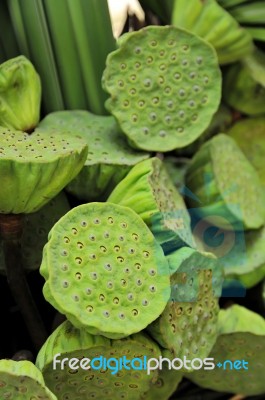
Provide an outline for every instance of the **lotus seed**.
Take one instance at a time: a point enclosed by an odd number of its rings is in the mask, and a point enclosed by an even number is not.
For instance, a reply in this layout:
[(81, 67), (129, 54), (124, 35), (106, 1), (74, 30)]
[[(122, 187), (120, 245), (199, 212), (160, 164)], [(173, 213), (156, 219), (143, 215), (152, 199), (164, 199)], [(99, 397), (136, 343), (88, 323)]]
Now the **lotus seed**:
[(89, 296), (92, 292), (93, 291), (89, 288), (88, 289), (87, 287), (86, 292)]
[(138, 103), (139, 107), (143, 107), (145, 104), (146, 103), (142, 100), (141, 99)]
[(107, 252), (107, 248), (104, 246), (100, 246), (100, 248), (101, 252), (106, 253)]
[(63, 264), (61, 268), (63, 271), (67, 271), (68, 270), (68, 266), (65, 264)]
[(86, 307), (88, 308), (86, 308), (88, 312), (92, 312), (93, 311), (93, 307), (90, 305), (88, 306)]
[(197, 114), (193, 114), (191, 119), (193, 120), (191, 121), (196, 121), (198, 119), (198, 115)]
[(78, 248), (81, 249), (85, 246), (84, 245), (82, 242), (78, 242), (77, 245)]
[(179, 113), (178, 113), (180, 118), (183, 118), (185, 116), (185, 112), (182, 110), (180, 110)]
[(138, 286), (141, 286), (142, 285), (142, 281), (139, 279), (137, 279), (136, 282)]
[(184, 128), (182, 127), (178, 127), (177, 130), (180, 134), (181, 133), (184, 131)]
[(150, 42), (151, 47), (152, 46), (153, 47), (157, 46), (157, 41), (153, 40)]
[(156, 118), (156, 113), (152, 112), (150, 115), (150, 119), (153, 121), (155, 121), (157, 117)]
[(132, 237), (135, 241), (138, 241), (139, 238), (137, 234), (135, 232), (134, 234), (133, 232)]
[(189, 75), (191, 79), (194, 79), (196, 77), (196, 73), (195, 72), (191, 72)]
[(141, 64), (140, 62), (136, 62), (135, 64), (135, 68), (138, 69), (140, 68)]
[(174, 61), (177, 59), (177, 54), (175, 53), (174, 52), (171, 56), (171, 60)]
[(163, 130), (159, 132), (159, 136), (161, 137), (165, 137), (166, 136), (166, 132)]
[(122, 241), (124, 241), (124, 236), (119, 236), (119, 240)]
[(120, 261), (118, 262), (123, 263), (124, 262), (124, 258), (120, 256), (118, 258), (117, 256), (117, 261)]
[(118, 83), (119, 87), (124, 87), (124, 82), (121, 80), (119, 80)]
[(123, 62), (120, 66), (121, 69), (124, 70), (126, 69), (126, 64), (124, 63)]
[(124, 222), (122, 223), (121, 224), (122, 229), (123, 228), (127, 228), (127, 224), (128, 223)]
[(67, 256), (68, 254), (66, 250), (63, 250), (61, 253), (62, 256)]
[(72, 231), (72, 232), (75, 236), (78, 232), (76, 228), (73, 228)]
[(153, 285), (152, 284), (149, 288), (149, 289), (151, 292), (155, 292), (156, 291), (156, 287)]
[(136, 79), (136, 75), (134, 74), (130, 76), (130, 79), (133, 81), (137, 80)]
[(95, 240), (95, 236), (93, 235), (89, 235), (89, 239), (93, 241)]
[(95, 260), (96, 259), (96, 255), (94, 254), (90, 254), (89, 258)]
[(76, 263), (80, 265), (82, 263), (82, 259), (80, 257), (76, 257), (75, 259)]
[(185, 58), (182, 62), (183, 67), (184, 66), (187, 66), (188, 64), (188, 62)]
[(82, 274), (78, 272), (78, 273), (75, 274), (75, 278), (78, 280), (80, 280), (82, 278)]
[(114, 222), (113, 218), (111, 217), (109, 217), (108, 220), (109, 224), (113, 224)]
[(124, 286), (122, 287), (126, 286), (126, 282), (127, 283), (125, 279), (121, 279), (121, 286)]
[(105, 238), (109, 238), (109, 233), (107, 232), (105, 232), (104, 235)]
[(184, 97), (186, 93), (184, 89), (180, 89), (179, 91), (179, 95), (182, 97)]
[(189, 106), (192, 107), (196, 106), (195, 105), (195, 101), (191, 100), (189, 102)]
[(90, 274), (93, 280), (96, 280), (97, 278), (97, 273), (95, 272), (93, 272)]
[(128, 100), (125, 100), (123, 103), (124, 106), (127, 107), (128, 107), (130, 103), (129, 102)]
[(149, 272), (150, 275), (153, 276), (157, 273), (156, 272), (154, 269), (150, 269)]
[(76, 295), (74, 295), (73, 298), (74, 301), (78, 302), (79, 301), (79, 297)]
[(124, 313), (120, 313), (119, 316), (120, 319), (125, 319), (125, 314)]
[(145, 79), (144, 82), (144, 86), (149, 87), (151, 86), (151, 80), (149, 79)]
[(110, 280), (107, 284), (107, 286), (109, 289), (113, 288), (113, 284)]
[(127, 266), (124, 270), (125, 273), (129, 273), (130, 271), (130, 270)]
[(146, 258), (148, 258), (150, 255), (151, 254), (147, 251), (143, 251), (143, 256)]
[(173, 101), (169, 100), (171, 101), (168, 101), (167, 104), (168, 108), (172, 109), (173, 107)]
[(131, 248), (127, 251), (131, 254), (134, 254), (135, 253), (135, 249)]
[(130, 300), (130, 301), (134, 299), (134, 297), (132, 293), (129, 293), (127, 296), (128, 300)]
[(111, 265), (109, 264), (105, 264), (105, 269), (109, 271), (113, 270), (112, 269)]
[(99, 300), (102, 301), (106, 300), (105, 299), (105, 296), (102, 294), (99, 295)]
[(64, 241), (65, 243), (69, 243), (70, 241), (69, 237), (64, 237)]
[(137, 270), (140, 270), (141, 268), (141, 264), (137, 263), (136, 262), (135, 266)]
[(165, 71), (166, 69), (166, 65), (165, 64), (161, 64), (159, 67), (159, 68), (161, 71)]
[(119, 304), (119, 298), (115, 297), (113, 300), (114, 305), (115, 304)]

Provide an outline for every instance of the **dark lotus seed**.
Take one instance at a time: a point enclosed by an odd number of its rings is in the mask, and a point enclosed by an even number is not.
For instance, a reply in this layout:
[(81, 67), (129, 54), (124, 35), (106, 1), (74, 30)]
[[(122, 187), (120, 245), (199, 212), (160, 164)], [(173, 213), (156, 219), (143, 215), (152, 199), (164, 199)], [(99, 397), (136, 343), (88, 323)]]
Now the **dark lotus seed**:
[(148, 258), (150, 255), (151, 254), (147, 251), (143, 251), (143, 256), (146, 258)]
[(136, 62), (135, 64), (135, 68), (138, 69), (140, 68), (141, 64), (140, 62)]
[(142, 281), (139, 279), (137, 279), (136, 282), (137, 285), (140, 286), (142, 285)]
[(136, 262), (135, 266), (137, 270), (140, 270), (141, 268), (141, 264), (137, 263)]
[(99, 300), (102, 301), (106, 300), (105, 299), (105, 296), (102, 294), (99, 295)]
[(109, 217), (108, 220), (109, 223), (112, 224), (113, 224), (114, 221), (112, 217)]
[(105, 269), (109, 271), (113, 270), (112, 269), (111, 265), (109, 264), (105, 264)]
[(121, 279), (121, 286), (124, 286), (122, 287), (126, 286), (126, 282), (127, 283), (125, 279)]
[(76, 257), (75, 260), (78, 265), (80, 265), (82, 263), (82, 259), (80, 257)]
[(74, 301), (78, 302), (79, 301), (79, 297), (76, 295), (74, 295), (73, 298)]
[(80, 249), (82, 249), (84, 246), (85, 245), (81, 242), (77, 242), (77, 247)]
[(124, 262), (124, 258), (120, 256), (118, 258), (117, 256), (117, 261), (120, 261), (118, 262), (123, 263)]
[(70, 241), (69, 237), (64, 237), (64, 241), (65, 243), (69, 243)]
[(113, 300), (114, 305), (115, 304), (119, 304), (119, 298), (115, 297)]
[(75, 236), (78, 232), (76, 228), (72, 228), (72, 232)]
[(90, 305), (86, 307), (86, 308), (88, 312), (92, 312), (93, 311), (93, 307)]
[(152, 284), (149, 288), (149, 289), (151, 292), (155, 292), (156, 290), (155, 286), (153, 285)]
[(75, 278), (78, 280), (80, 280), (82, 278), (82, 274), (78, 272), (78, 273), (75, 274)]

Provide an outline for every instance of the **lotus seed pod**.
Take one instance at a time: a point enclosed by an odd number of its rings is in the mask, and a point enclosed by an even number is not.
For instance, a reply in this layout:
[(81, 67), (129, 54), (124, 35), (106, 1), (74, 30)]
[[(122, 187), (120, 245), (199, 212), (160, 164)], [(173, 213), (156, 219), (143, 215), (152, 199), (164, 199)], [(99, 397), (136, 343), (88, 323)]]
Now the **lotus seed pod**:
[(257, 50), (249, 56), (243, 59), (242, 62), (232, 65), (224, 76), (224, 92), (223, 90), (224, 99), (228, 105), (245, 114), (252, 116), (257, 116), (265, 113), (265, 55), (260, 51)]
[(26, 361), (0, 360), (0, 399), (25, 400), (25, 399), (36, 400), (40, 399), (45, 400), (57, 400), (57, 398), (46, 386), (42, 375), (38, 368), (35, 367), (33, 363)]
[(80, 171), (87, 157), (87, 146), (83, 139), (66, 134), (56, 137), (48, 132), (28, 134), (20, 131), (11, 130), (0, 127), (0, 175), (1, 181), (0, 204), (0, 213), (7, 214), (31, 213), (37, 211), (59, 193)]
[[(158, 371), (151, 371), (149, 376), (144, 368), (144, 356), (148, 358), (158, 358), (161, 354), (158, 346), (148, 336), (141, 333), (136, 334), (124, 339), (113, 341), (98, 335), (95, 336), (90, 334), (85, 330), (79, 330), (75, 328), (67, 321), (56, 329), (43, 346), (38, 355), (36, 364), (43, 374), (47, 385), (57, 395), (58, 400), (73, 399), (91, 399), (95, 398), (109, 400), (116, 400), (120, 399), (133, 400), (138, 400), (142, 399), (141, 395), (147, 391), (152, 381), (156, 380), (158, 375)], [(72, 369), (68, 366), (62, 370), (57, 363), (55, 370), (53, 367), (53, 361), (56, 354), (61, 354), (57, 357), (57, 361), (61, 360), (66, 357), (69, 359), (77, 359), (81, 364), (82, 360), (90, 359), (90, 369)], [(121, 365), (120, 360), (125, 358), (131, 361), (135, 358), (137, 359), (135, 371), (131, 367), (129, 363), (125, 369)], [(97, 362), (92, 361), (97, 357)], [(104, 364), (104, 358), (108, 364)]]
[(85, 164), (80, 173), (67, 186), (66, 190), (77, 197), (82, 200), (91, 201), (98, 199), (105, 200), (110, 193), (121, 179), (128, 173), (132, 166), (149, 157), (147, 153), (136, 151), (129, 147), (123, 134), (120, 132), (114, 117), (110, 116), (103, 116), (95, 115), (87, 111), (61, 111), (52, 113), (45, 117), (38, 126), (37, 131), (45, 131), (57, 133), (61, 131), (71, 132), (83, 137), (89, 146), (89, 150)]
[(198, 209), (198, 203), (191, 198), (188, 199), (189, 205), (193, 207), (197, 207), (197, 212), (199, 216), (219, 227), (229, 230), (242, 230), (243, 225), (245, 229), (256, 229), (261, 227), (265, 221), (264, 191), (257, 173), (239, 148), (234, 140), (227, 135), (223, 134), (219, 134), (214, 137), (204, 144), (195, 155), (188, 167), (186, 178), (186, 185), (200, 201), (200, 206)]
[[(35, 213), (25, 215), (24, 220), (24, 227), (21, 246), (22, 250), (22, 263), (25, 270), (29, 271), (38, 269), (41, 265), (43, 248), (47, 241), (48, 233), (55, 223), (65, 214), (71, 209), (65, 194), (62, 192), (54, 198), (37, 212)], [(5, 263), (1, 240), (0, 242), (0, 273), (5, 273)]]
[(221, 310), (219, 314), (218, 325), (219, 336), (209, 356), (214, 358), (215, 366), (214, 370), (199, 370), (191, 373), (186, 377), (202, 387), (223, 392), (238, 393), (248, 396), (263, 394), (265, 391), (264, 370), (265, 366), (265, 321), (261, 316), (241, 306), (235, 305), (226, 310)]
[(215, 342), (217, 335), (217, 319), (219, 310), (218, 299), (221, 295), (222, 283), (222, 266), (214, 256), (210, 253), (206, 253), (202, 254), (193, 249), (183, 247), (167, 256), (171, 275), (171, 297), (166, 307), (158, 319), (148, 326), (147, 330), (154, 339), (163, 347), (173, 351), (174, 355), (181, 359), (185, 356), (191, 359), (197, 357), (202, 358), (207, 357)]
[(251, 52), (253, 48), (253, 45), (251, 35), (239, 25), (235, 19), (214, 0), (189, 0), (188, 5), (186, 0), (178, 0), (174, 3), (174, 7), (171, 21), (173, 25), (186, 29), (203, 38), (210, 43), (216, 50), (220, 64), (225, 64), (237, 61)]
[[(170, 397), (176, 390), (184, 374), (174, 369), (169, 369), (165, 361), (161, 370), (159, 370), (158, 379), (154, 382), (151, 383), (150, 388), (146, 394), (140, 399), (144, 400), (168, 400)], [(171, 361), (175, 356), (168, 350), (161, 350), (163, 358), (167, 358)]]
[(115, 188), (107, 201), (129, 207), (137, 213), (149, 227), (153, 233), (157, 241), (162, 245), (165, 252), (173, 251), (172, 249), (179, 247), (185, 243), (192, 246), (193, 242), (192, 234), (190, 228), (190, 218), (183, 199), (175, 188), (165, 167), (159, 158), (154, 157), (150, 159), (143, 161), (134, 166), (128, 174)]
[(120, 47), (108, 55), (105, 70), (103, 74), (103, 86), (110, 96), (106, 103), (106, 107), (115, 117), (122, 130), (133, 147), (149, 151), (168, 151), (186, 146), (198, 138), (209, 124), (214, 113), (219, 105), (221, 92), (221, 77), (216, 54), (213, 48), (203, 40), (191, 33), (172, 26), (149, 26), (138, 31), (127, 34), (125, 39), (119, 42)]
[(249, 118), (237, 121), (228, 131), (227, 134), (232, 137), (250, 162), (254, 167), (258, 173), (262, 184), (265, 186), (265, 168), (264, 164), (265, 152), (265, 117), (257, 117), (255, 118)]
[(39, 119), (41, 98), (41, 84), (39, 76), (31, 62), (25, 56), (19, 56), (5, 62), (0, 65), (0, 125), (7, 128), (31, 132), (38, 123)]
[(89, 203), (74, 208), (59, 220), (50, 231), (49, 240), (44, 248), (43, 259), (40, 271), (46, 281), (43, 291), (46, 300), (62, 313), (77, 327), (86, 327), (87, 331), (93, 334), (101, 334), (110, 338), (121, 338), (141, 330), (158, 317), (165, 307), (170, 293), (168, 264), (161, 248), (155, 240), (151, 232), (139, 216), (129, 208), (109, 203)]

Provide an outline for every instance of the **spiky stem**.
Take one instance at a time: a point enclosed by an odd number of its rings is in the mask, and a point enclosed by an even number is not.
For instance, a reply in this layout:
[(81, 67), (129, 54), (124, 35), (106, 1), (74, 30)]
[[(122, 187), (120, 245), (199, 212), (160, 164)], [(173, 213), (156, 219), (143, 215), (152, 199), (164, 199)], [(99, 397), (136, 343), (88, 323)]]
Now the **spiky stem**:
[(21, 240), (23, 229), (23, 215), (7, 214), (0, 214), (0, 235), (3, 242), (3, 248), (5, 260), (6, 271), (8, 283), (12, 294), (16, 302), (19, 307), (34, 346), (36, 350), (40, 349), (47, 337), (47, 333), (40, 315), (30, 291), (23, 268), (21, 250)]

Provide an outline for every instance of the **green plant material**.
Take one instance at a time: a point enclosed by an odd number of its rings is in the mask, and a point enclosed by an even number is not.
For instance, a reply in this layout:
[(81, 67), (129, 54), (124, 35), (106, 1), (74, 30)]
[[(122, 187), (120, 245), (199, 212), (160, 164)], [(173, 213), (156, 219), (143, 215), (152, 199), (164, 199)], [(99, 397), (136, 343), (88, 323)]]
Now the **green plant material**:
[(41, 372), (35, 367), (33, 363), (26, 361), (0, 360), (0, 379), (1, 383), (0, 388), (0, 395), (1, 399), (9, 399), (22, 400), (29, 399), (33, 400), (37, 399), (48, 400), (57, 400), (57, 398), (46, 386)]
[(259, 117), (253, 118), (243, 119), (235, 123), (226, 133), (235, 140), (237, 144), (250, 162), (254, 167), (258, 173), (262, 184), (265, 188), (265, 167), (264, 163), (265, 153), (265, 118)]
[(223, 7), (228, 9), (237, 5), (249, 2), (249, 1), (253, 1), (251, 0), (218, 0), (218, 3)]
[[(73, 27), (76, 44), (86, 95), (89, 110), (97, 114), (106, 114), (104, 103), (107, 97), (101, 86), (101, 78), (105, 65), (105, 61), (108, 54), (115, 49), (115, 41), (113, 37), (112, 30), (107, 1), (90, 0), (88, 3), (87, 0), (66, 0), (65, 2), (69, 10)], [(77, 104), (74, 108), (81, 108)], [(60, 23), (65, 24), (64, 19)], [(76, 84), (73, 79), (73, 86)]]
[(5, 1), (1, 1), (0, 4), (0, 48), (2, 48), (3, 53), (3, 57), (0, 57), (0, 63), (5, 61), (18, 55), (18, 47), (10, 17), (8, 9), (7, 2)]
[(216, 367), (212, 370), (202, 370), (193, 372), (187, 377), (197, 384), (203, 387), (223, 392), (236, 393), (240, 393), (247, 396), (262, 394), (265, 392), (265, 382), (263, 377), (265, 354), (265, 321), (261, 316), (241, 306), (235, 305), (226, 310), (221, 310), (219, 314), (218, 327), (219, 335), (217, 340), (209, 357), (214, 357), (215, 363), (219, 362), (223, 364), (227, 359), (233, 362), (237, 360), (243, 360), (247, 362), (248, 370), (244, 369), (241, 362), (241, 369), (234, 368), (231, 372), (231, 364), (227, 362), (226, 369)]
[[(144, 395), (141, 399), (146, 400), (168, 400), (170, 397), (176, 390), (183, 376), (183, 373), (175, 370), (167, 368), (166, 364), (167, 363), (163, 364), (163, 369), (159, 370), (158, 379), (154, 382), (152, 382), (148, 391)], [(171, 360), (175, 357), (169, 350), (161, 349), (162, 355), (163, 358), (167, 358)]]
[(31, 62), (24, 56), (20, 56), (4, 62), (0, 66), (0, 125), (7, 128), (15, 129), (25, 131), (32, 131), (38, 123), (40, 114), (41, 88), (40, 78)]
[(85, 139), (89, 147), (87, 159), (84, 166), (75, 179), (70, 182), (66, 189), (71, 193), (82, 200), (91, 201), (101, 199), (105, 199), (115, 187), (124, 177), (135, 164), (149, 157), (148, 153), (136, 151), (129, 147), (124, 136), (119, 130), (114, 117), (110, 116), (98, 116), (86, 111), (63, 111), (50, 114), (43, 119), (39, 125), (36, 131), (46, 131), (56, 133), (63, 130), (72, 134), (77, 134)]
[(154, 14), (166, 24), (169, 24), (170, 22), (172, 10), (173, 10), (174, 0), (140, 0), (141, 5), (146, 9), (147, 9), (151, 10)]
[(254, 28), (246, 27), (246, 29), (250, 34), (252, 36), (253, 40), (264, 42), (265, 42), (265, 28)]
[(213, 116), (210, 124), (206, 130), (203, 133), (196, 141), (184, 148), (176, 151), (176, 154), (188, 156), (194, 155), (201, 145), (211, 138), (213, 136), (221, 132), (225, 132), (232, 122), (232, 113), (230, 109), (226, 106), (224, 104), (220, 104), (219, 108)]
[[(71, 209), (64, 193), (62, 192), (54, 198), (37, 212), (35, 213), (25, 215), (24, 222), (24, 227), (21, 246), (22, 250), (22, 262), (24, 269), (28, 271), (37, 270), (41, 264), (43, 248), (47, 241), (48, 234), (53, 225), (65, 214)], [(0, 273), (5, 274), (5, 266), (1, 240), (0, 243)]]
[(199, 0), (188, 0), (188, 4), (186, 0), (175, 0), (172, 14), (171, 23), (176, 26), (187, 29), (208, 41), (216, 50), (220, 64), (227, 64), (239, 60), (247, 54), (251, 52), (253, 46), (250, 34), (240, 26), (234, 18), (214, 0), (207, 0), (203, 1)]
[(23, 54), (32, 61), (37, 70), (40, 75), (43, 89), (43, 101), (46, 112), (63, 109), (64, 107), (58, 73), (56, 65), (48, 26), (43, 6), (42, 0), (11, 0), (7, 2), (10, 14), (20, 51)]
[(221, 92), (221, 77), (215, 52), (210, 45), (193, 34), (181, 29), (171, 26), (149, 26), (136, 32), (127, 33), (125, 38), (119, 42), (119, 48), (107, 56), (106, 68), (103, 74), (103, 87), (109, 93), (110, 97), (106, 102), (106, 107), (116, 118), (122, 130), (129, 139), (131, 146), (145, 150), (165, 152), (186, 146), (198, 138), (209, 124), (213, 114), (219, 105)]
[[(81, 67), (79, 60), (77, 48), (75, 43), (74, 26), (72, 23), (70, 11), (65, 0), (44, 0), (43, 4), (49, 28), (51, 41), (53, 45), (55, 62), (56, 62), (64, 104), (66, 109), (76, 109), (74, 108), (86, 109), (88, 105), (86, 101), (85, 90), (82, 74)], [(79, 1), (75, 1), (75, 8), (79, 6)]]
[(115, 188), (108, 199), (108, 202), (119, 204), (133, 209), (143, 220), (149, 227), (158, 242), (162, 245), (165, 252), (173, 251), (172, 249), (179, 247), (185, 243), (192, 246), (193, 242), (192, 234), (190, 228), (190, 218), (183, 199), (175, 187), (169, 176), (165, 167), (159, 158), (153, 157), (153, 158), (143, 161), (134, 166), (128, 174)]
[(252, 116), (256, 116), (265, 114), (265, 54), (257, 49), (249, 56), (244, 58), (241, 63), (238, 63), (230, 67), (224, 76), (224, 99), (230, 106), (243, 113)]
[(265, 20), (265, 9), (264, 2), (262, 1), (251, 1), (251, 3), (249, 4), (244, 4), (234, 8), (230, 10), (231, 15), (240, 23), (243, 24), (263, 24)]
[(185, 355), (189, 358), (198, 357), (202, 359), (208, 356), (215, 342), (217, 335), (217, 318), (219, 310), (218, 302), (218, 298), (221, 294), (222, 284), (222, 266), (212, 254), (208, 253), (201, 254), (195, 250), (188, 248), (182, 248), (167, 256), (171, 275), (171, 297), (165, 309), (157, 320), (152, 323), (147, 329), (151, 336), (163, 347), (169, 349), (174, 352), (174, 355), (182, 359)]
[(197, 207), (197, 213), (206, 220), (214, 224), (219, 227), (230, 230), (242, 230), (242, 225), (247, 229), (256, 229), (261, 227), (265, 223), (264, 191), (258, 175), (254, 168), (247, 159), (239, 148), (234, 140), (227, 135), (221, 134), (215, 136), (203, 145), (195, 155), (189, 165), (186, 177), (186, 185), (201, 202), (199, 209), (197, 202), (190, 198), (187, 200), (192, 207)]
[[(130, 400), (137, 400), (142, 398), (141, 395), (147, 391), (151, 382), (157, 379), (158, 371), (152, 371), (148, 376), (146, 370), (129, 370), (125, 368), (115, 373), (115, 364), (112, 362), (112, 368), (106, 368), (102, 365), (101, 369), (92, 369), (85, 370), (81, 368), (75, 370), (68, 368), (60, 369), (59, 365), (55, 371), (53, 368), (53, 358), (56, 354), (61, 353), (61, 359), (65, 357), (70, 358), (76, 358), (80, 360), (85, 357), (91, 360), (102, 356), (108, 360), (111, 358), (119, 359), (125, 356), (129, 360), (136, 358), (143, 364), (143, 356), (150, 358), (156, 357), (158, 359), (161, 354), (159, 348), (147, 335), (140, 333), (131, 336), (125, 339), (113, 341), (98, 335), (91, 335), (85, 329), (81, 330), (76, 329), (67, 321), (58, 327), (48, 339), (40, 351), (37, 358), (36, 364), (43, 374), (47, 385), (57, 396), (59, 400), (64, 400), (67, 396), (71, 399), (86, 399), (99, 398), (107, 400), (123, 399)], [(99, 361), (95, 364), (99, 365)]]
[(170, 294), (168, 264), (162, 250), (147, 227), (138, 215), (132, 209), (109, 203), (89, 203), (74, 208), (58, 221), (52, 229), (49, 235), (49, 240), (44, 249), (43, 261), (40, 270), (46, 281), (43, 291), (45, 297), (57, 310), (66, 315), (69, 320), (77, 327), (86, 327), (87, 331), (93, 334), (100, 334), (112, 338), (121, 338), (141, 330), (158, 317), (165, 307)]
[(43, 133), (34, 133), (30, 135), (24, 132), (0, 128), (0, 174), (2, 187), (0, 194), (0, 213), (5, 214), (11, 214), (31, 213), (37, 211), (59, 193), (80, 171), (87, 157), (87, 146), (83, 139), (65, 134), (56, 137), (47, 132)]
[(175, 187), (179, 190), (183, 188), (185, 181), (185, 175), (188, 167), (189, 159), (187, 158), (179, 158), (171, 156), (167, 156), (163, 161), (163, 163), (171, 180)]

